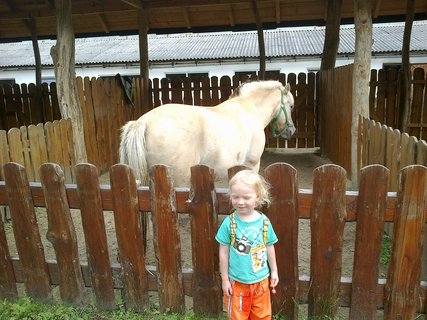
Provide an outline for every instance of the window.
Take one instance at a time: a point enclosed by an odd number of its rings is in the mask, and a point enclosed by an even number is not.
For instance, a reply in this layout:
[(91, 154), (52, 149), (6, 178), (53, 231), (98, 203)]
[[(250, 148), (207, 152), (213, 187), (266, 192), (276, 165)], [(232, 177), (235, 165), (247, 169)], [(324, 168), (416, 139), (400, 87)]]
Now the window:
[(208, 73), (188, 73), (188, 77), (194, 80), (201, 80), (201, 78), (206, 77), (210, 76), (209, 75)]
[(55, 77), (42, 77), (42, 83), (45, 83), (49, 85), (52, 83), (54, 83), (56, 81)]
[(179, 74), (167, 74), (165, 75), (167, 79), (168, 79), (171, 81), (175, 79), (182, 79), (187, 77), (193, 80), (201, 80), (202, 77), (208, 77), (209, 74), (207, 73), (181, 73)]
[(238, 71), (240, 72), (235, 72), (235, 75), (243, 82), (249, 80), (256, 80), (257, 78), (256, 71)]
[(181, 79), (186, 77), (187, 75), (186, 73), (183, 73), (179, 74), (167, 74), (165, 75), (168, 80), (172, 81), (176, 79)]
[(394, 70), (399, 70), (401, 68), (401, 64), (399, 63), (384, 63), (383, 65), (383, 69), (385, 70), (396, 69)]
[(15, 79), (0, 79), (0, 86), (9, 85), (13, 86), (16, 82), (15, 83)]
[(265, 76), (266, 80), (279, 80), (280, 74), (280, 70), (270, 70), (265, 72)]

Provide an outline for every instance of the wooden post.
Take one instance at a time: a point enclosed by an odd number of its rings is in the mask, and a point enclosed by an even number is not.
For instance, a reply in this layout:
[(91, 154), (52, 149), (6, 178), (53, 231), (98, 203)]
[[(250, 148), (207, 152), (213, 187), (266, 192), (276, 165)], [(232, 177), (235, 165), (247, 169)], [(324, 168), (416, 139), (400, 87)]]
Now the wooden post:
[(64, 303), (75, 306), (79, 306), (83, 305), (84, 299), (84, 283), (80, 264), (77, 241), (77, 237), (73, 222), (65, 188), (65, 178), (60, 166), (53, 163), (45, 163), (40, 168), (40, 177), (42, 184), (45, 199), (48, 218), (48, 229), (46, 237), (53, 245), (58, 263), (60, 296)]
[(369, 119), (369, 85), (371, 66), (372, 29), (372, 9), (371, 0), (356, 0), (354, 3), (356, 40), (355, 41), (355, 51), (352, 92), (352, 113), (351, 136), (351, 181), (356, 187), (358, 174), (357, 167), (357, 144), (359, 115)]
[(72, 9), (71, 0), (55, 0), (57, 31), (57, 40), (56, 45), (51, 48), (51, 54), (55, 70), (56, 83), (58, 100), (62, 118), (65, 119), (71, 118), (72, 124), (76, 158), (77, 163), (87, 162), (87, 156), (84, 138), (83, 117), (78, 94), (77, 87), (75, 69), (75, 42), (72, 21)]
[(262, 22), (259, 13), (256, 0), (252, 0), (251, 5), (252, 3), (252, 9), (255, 17), (257, 29), (258, 39), (259, 50), (260, 64), (259, 76), (258, 79), (261, 80), (265, 80), (266, 75), (265, 72), (266, 67), (265, 46)]
[(143, 114), (149, 111), (149, 71), (148, 48), (148, 28), (149, 30), (148, 21), (148, 15), (147, 13), (148, 9), (143, 8), (138, 11), (139, 15), (139, 40), (140, 62), (140, 76), (141, 80), (142, 104), (142, 110)]

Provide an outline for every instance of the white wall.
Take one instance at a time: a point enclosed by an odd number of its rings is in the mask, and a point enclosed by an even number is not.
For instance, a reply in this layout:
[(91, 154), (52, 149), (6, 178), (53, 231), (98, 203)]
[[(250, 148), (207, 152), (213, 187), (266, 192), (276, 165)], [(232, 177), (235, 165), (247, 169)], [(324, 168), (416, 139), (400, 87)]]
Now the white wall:
[[(179, 74), (186, 73), (208, 73), (210, 77), (215, 76), (219, 78), (226, 75), (232, 77), (236, 71), (255, 71), (259, 70), (259, 65), (257, 61), (253, 61), (243, 62), (235, 61), (231, 63), (229, 62), (214, 63), (210, 62), (197, 62), (173, 64), (155, 65), (151, 65), (149, 70), (150, 78), (164, 78), (167, 72), (169, 74), (175, 73)], [(312, 71), (320, 69), (320, 57), (308, 59), (280, 59), (266, 62), (266, 70), (280, 70), (280, 72), (286, 74)], [(83, 77), (115, 76), (118, 72), (123, 75), (139, 75), (139, 64), (125, 66), (76, 66), (76, 75)], [(15, 79), (16, 83), (35, 83), (35, 73), (33, 68), (21, 69), (15, 68), (13, 69), (0, 69), (0, 80), (7, 79)], [(376, 57), (372, 57), (371, 69), (381, 69), (384, 63), (401, 63), (401, 56), (390, 56)], [(52, 67), (42, 69), (42, 79), (48, 78), (54, 79), (54, 72)], [(353, 63), (353, 57), (345, 58), (342, 57), (337, 60), (336, 66), (340, 66)], [(418, 57), (411, 57), (411, 63), (427, 63), (427, 56), (420, 56)]]

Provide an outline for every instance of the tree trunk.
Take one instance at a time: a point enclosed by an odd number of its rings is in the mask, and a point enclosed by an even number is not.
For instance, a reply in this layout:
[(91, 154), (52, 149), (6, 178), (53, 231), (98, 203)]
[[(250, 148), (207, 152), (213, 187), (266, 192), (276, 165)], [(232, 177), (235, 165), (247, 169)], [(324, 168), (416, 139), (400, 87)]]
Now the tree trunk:
[(87, 157), (84, 138), (83, 118), (77, 89), (75, 69), (75, 41), (72, 20), (72, 15), (71, 0), (55, 0), (57, 32), (57, 40), (56, 45), (51, 48), (51, 55), (54, 63), (57, 92), (59, 106), (62, 118), (65, 119), (71, 118), (72, 126), (74, 144), (76, 163), (87, 162)]
[(342, 0), (328, 0), (327, 9), (327, 16), (325, 34), (325, 38), (322, 57), (320, 70), (325, 70), (330, 69), (335, 67), (337, 51), (339, 46), (340, 32), (341, 12)]
[(407, 0), (407, 10), (406, 15), (402, 49), (402, 61), (401, 80), (401, 84), (402, 92), (400, 98), (400, 128), (401, 132), (408, 132), (409, 119), (410, 109), (410, 101), (411, 97), (410, 93), (411, 87), (409, 54), (410, 50), (410, 41), (412, 28), (414, 17), (414, 12), (415, 0)]
[(352, 170), (351, 179), (353, 184), (357, 184), (358, 137), (359, 119), (359, 115), (369, 118), (369, 86), (371, 66), (371, 50), (373, 41), (372, 36), (372, 7), (371, 0), (355, 0), (354, 5), (354, 16), (356, 37), (355, 38), (355, 48), (354, 69), (353, 78), (352, 109), (351, 146), (352, 162), (351, 166)]
[(260, 68), (258, 78), (260, 80), (265, 80), (266, 72), (266, 66), (265, 47), (262, 22), (259, 13), (257, 6), (256, 0), (252, 0), (252, 9), (255, 17), (257, 29), (258, 39), (259, 52), (260, 62)]

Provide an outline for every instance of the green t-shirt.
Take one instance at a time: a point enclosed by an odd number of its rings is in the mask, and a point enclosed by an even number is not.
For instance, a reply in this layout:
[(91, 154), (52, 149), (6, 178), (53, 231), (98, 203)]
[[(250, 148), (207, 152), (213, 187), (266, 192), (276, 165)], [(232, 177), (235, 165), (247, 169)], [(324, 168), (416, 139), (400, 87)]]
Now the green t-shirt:
[(237, 281), (241, 283), (250, 284), (256, 283), (270, 276), (270, 271), (267, 262), (267, 253), (266, 246), (275, 244), (278, 240), (276, 235), (270, 223), (268, 223), (267, 238), (267, 243), (264, 244), (263, 228), (265, 216), (262, 212), (260, 218), (252, 222), (245, 222), (239, 219), (238, 215), (234, 214), (236, 225), (235, 239), (235, 244), (231, 246), (231, 239), (230, 216), (226, 217), (219, 229), (215, 238), (221, 245), (229, 246), (229, 275), (230, 279)]

